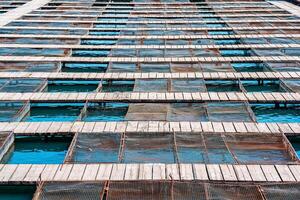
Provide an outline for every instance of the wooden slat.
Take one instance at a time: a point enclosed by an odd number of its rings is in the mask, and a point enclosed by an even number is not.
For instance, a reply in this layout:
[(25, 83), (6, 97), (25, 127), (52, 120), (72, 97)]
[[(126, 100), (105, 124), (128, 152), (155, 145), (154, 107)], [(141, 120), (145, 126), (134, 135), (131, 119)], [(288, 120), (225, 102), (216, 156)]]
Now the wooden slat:
[(272, 165), (261, 165), (261, 167), (267, 180), (267, 181), (274, 182), (279, 182), (281, 181), (280, 177), (277, 172), (275, 167)]
[(247, 167), (253, 181), (266, 181), (266, 179), (262, 170), (260, 166), (261, 165), (247, 165)]
[(12, 175), (10, 179), (10, 181), (15, 182), (19, 181), (23, 181), (23, 180), (27, 174), (31, 167), (31, 165), (29, 164), (19, 164), (15, 171)]
[(152, 172), (153, 168), (153, 164), (140, 164), (139, 169), (139, 175), (138, 179), (143, 180), (151, 180), (152, 178), (153, 170)]
[(276, 168), (283, 182), (284, 181), (296, 181), (296, 180), (293, 175), (288, 166), (286, 165), (275, 165)]
[(81, 181), (82, 178), (85, 171), (86, 165), (87, 164), (78, 164), (74, 165), (70, 174), (68, 178), (69, 181)]
[(53, 180), (54, 177), (58, 169), (59, 169), (60, 165), (51, 164), (47, 164), (49, 165), (46, 165), (42, 173), (41, 174), (41, 178), (39, 178), (43, 181), (49, 181)]
[(153, 164), (153, 180), (162, 180), (166, 179), (166, 168), (165, 164)]
[(52, 164), (46, 165), (41, 164), (25, 165), (19, 165), (5, 164), (0, 166), (1, 170), (0, 177), (0, 183), (6, 183), (10, 182), (15, 183), (33, 183), (40, 180), (47, 181), (90, 181), (97, 180), (102, 181), (109, 180), (163, 180), (167, 179), (180, 180), (200, 180), (223, 181), (236, 181), (259, 182), (299, 182), (299, 165), (253, 165), (207, 164), (139, 164), (72, 164), (56, 165)]
[[(50, 122), (52, 123), (44, 122), (22, 122), (21, 125), (18, 123), (10, 123), (9, 125), (11, 130), (15, 129), (17, 126), (27, 126), (30, 124), (37, 123), (41, 126), (46, 126), (45, 130), (36, 132), (41, 135), (52, 133), (50, 134), (54, 135), (67, 135), (84, 132), (87, 133), (107, 133), (105, 127), (108, 122), (95, 122), (93, 129), (83, 130), (82, 128), (86, 122)], [(149, 122), (151, 125), (152, 121), (144, 122), (146, 121), (129, 121), (127, 122), (114, 122), (115, 129), (107, 132), (111, 133), (119, 133), (128, 132), (139, 133), (143, 132), (144, 133), (161, 132), (170, 133), (174, 131), (177, 132), (182, 132), (180, 125), (181, 122), (174, 122), (158, 121), (152, 123), (158, 126), (154, 129), (153, 128), (149, 129)], [(257, 123), (249, 122), (245, 123), (233, 122), (221, 122), (224, 128), (220, 133), (230, 133), (235, 134), (240, 133), (263, 134), (267, 134), (272, 133), (278, 135), (282, 133), (275, 129), (270, 130), (269, 127), (274, 126), (274, 123)], [(191, 122), (189, 128), (183, 131), (184, 132), (189, 133), (194, 132), (213, 133), (215, 132), (211, 122)], [(290, 127), (291, 124), (281, 123), (276, 125), (276, 127), (280, 127), (286, 135), (300, 135), (300, 130), (296, 129), (300, 124), (296, 123), (293, 124), (294, 132)], [(13, 132), (17, 135), (32, 135), (32, 133), (28, 133), (26, 129), (20, 130), (19, 128), (18, 132)], [(69, 127), (72, 127), (67, 133), (65, 129), (57, 128), (57, 126), (65, 126), (65, 124)], [(241, 124), (245, 126), (243, 129), (238, 129), (238, 131), (234, 128)], [(7, 126), (7, 123), (0, 122), (0, 126)], [(250, 130), (249, 127), (253, 127)], [(127, 128), (127, 123), (129, 125)], [(141, 126), (146, 126), (142, 128)]]
[(300, 179), (300, 166), (298, 165), (290, 165), (289, 168), (293, 175), (297, 182), (298, 181), (299, 183)]
[(193, 169), (193, 168), (192, 164), (180, 164), (180, 179), (183, 180), (194, 180)]
[(220, 164), (220, 168), (224, 179), (226, 181), (238, 181), (238, 180), (235, 173), (234, 169), (232, 165), (222, 164)]
[(166, 173), (167, 179), (172, 180), (180, 180), (180, 173), (178, 164), (166, 164)]
[(240, 181), (252, 181), (252, 179), (248, 169), (246, 165), (233, 165), (234, 168), (236, 173), (237, 179)]
[(113, 164), (100, 164), (99, 169), (98, 167), (98, 172), (96, 178), (96, 180), (109, 180), (112, 172)]
[(110, 180), (124, 180), (124, 176), (126, 168), (126, 165), (124, 164), (113, 164), (112, 172), (111, 173)]
[(138, 180), (139, 176), (139, 164), (126, 164), (126, 169), (125, 173), (124, 180)]
[(4, 165), (2, 169), (1, 168), (0, 176), (0, 180), (1, 182), (5, 182), (9, 181), (10, 178), (13, 174), (18, 166), (19, 165)]
[(71, 169), (72, 171), (73, 165), (71, 164), (62, 164), (64, 165), (60, 165), (53, 179), (55, 181), (67, 181), (70, 173), (71, 173)]
[(204, 164), (193, 164), (193, 166), (194, 176), (195, 180), (209, 180), (208, 175), (206, 168), (206, 165)]
[[(205, 95), (214, 95), (215, 93), (211, 92), (201, 93), (202, 98), (196, 99), (188, 99), (183, 96), (182, 93), (178, 92), (172, 93), (177, 97), (173, 100), (165, 98), (166, 94), (170, 94), (171, 93), (157, 93), (153, 92), (149, 93), (124, 92), (117, 95), (112, 95), (112, 93), (94, 93), (94, 96), (86, 96), (93, 93), (78, 92), (80, 93), (72, 92), (67, 92), (69, 93), (64, 93), (69, 95), (67, 99), (62, 96), (57, 96), (57, 93), (36, 93), (32, 97), (27, 99), (23, 98), (22, 97), (29, 93), (0, 93), (3, 96), (0, 101), (15, 101), (12, 95), (17, 95), (21, 97), (23, 101), (38, 102), (83, 102), (87, 101), (96, 102), (111, 101), (124, 102), (141, 103), (139, 102), (149, 103), (153, 103), (155, 99), (150, 95), (162, 95), (164, 96), (158, 100), (161, 102), (204, 102), (220, 102), (221, 100), (217, 98), (206, 98)], [(298, 93), (276, 93), (277, 98), (271, 100), (267, 100), (263, 97), (257, 96), (254, 98), (249, 98), (247, 102), (254, 103), (283, 103), (296, 104), (300, 103), (300, 96), (296, 99), (282, 99), (281, 95), (292, 95)], [(223, 93), (230, 97), (226, 100), (222, 99), (222, 101), (240, 102), (231, 91), (227, 93)], [(243, 123), (236, 122), (234, 125), (236, 130), (244, 133), (247, 129)], [(90, 122), (83, 125), (83, 129), (87, 131), (91, 129), (92, 131), (95, 122)], [(215, 122), (211, 125), (217, 130), (223, 132), (222, 124)], [(17, 132), (23, 132), (30, 127), (21, 125), (14, 130)], [(185, 122), (181, 122), (183, 128), (190, 129), (190, 125)], [(262, 93), (258, 92), (256, 93), (245, 93), (246, 96), (256, 95), (257, 94), (261, 95)], [(147, 94), (147, 98), (143, 98), (142, 101), (138, 96), (141, 94)], [(78, 98), (78, 95), (83, 95), (88, 97), (82, 99)], [(158, 128), (157, 122), (152, 122), (157, 128)], [(34, 130), (34, 132), (39, 131), (37, 127)], [(61, 129), (55, 124), (56, 129)], [(190, 95), (195, 94), (200, 94), (198, 93), (190, 93)], [(114, 121), (110, 126), (114, 125)], [(235, 93), (238, 94), (243, 94), (241, 93)], [(115, 127), (113, 126), (111, 129)], [(129, 128), (127, 125), (127, 129)]]
[(24, 179), (25, 182), (34, 182), (38, 181), (41, 177), (41, 175), (46, 165), (42, 164), (40, 165), (32, 165), (25, 178)]
[(222, 174), (220, 167), (218, 164), (209, 164), (206, 166), (207, 168), (208, 175), (210, 180), (218, 180), (216, 181), (224, 180)]
[(96, 178), (98, 171), (100, 165), (98, 164), (88, 164), (88, 166), (87, 164), (83, 175), (81, 180), (84, 181), (91, 181), (96, 180)]

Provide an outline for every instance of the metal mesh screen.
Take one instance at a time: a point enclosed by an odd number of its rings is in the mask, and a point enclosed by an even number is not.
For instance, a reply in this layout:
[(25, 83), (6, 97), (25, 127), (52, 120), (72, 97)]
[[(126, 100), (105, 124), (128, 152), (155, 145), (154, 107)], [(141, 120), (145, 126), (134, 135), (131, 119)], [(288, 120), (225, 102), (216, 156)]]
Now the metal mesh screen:
[(282, 136), (270, 135), (255, 135), (229, 134), (177, 133), (125, 133), (121, 134), (101, 133), (80, 133), (75, 136), (67, 154), (66, 161), (73, 163), (116, 163), (120, 162), (125, 163), (216, 163), (222, 164), (223, 163), (232, 164), (236, 163), (245, 164), (253, 164), (257, 163), (264, 164), (279, 164), (290, 163), (296, 161), (295, 153), (290, 144), (286, 142)]
[(118, 158), (120, 142), (120, 134), (86, 134), (82, 133), (77, 136), (74, 141), (70, 147), (67, 157), (66, 161), (70, 162), (83, 163), (99, 163), (114, 162), (118, 162)]
[(47, 183), (43, 184), (42, 188), (36, 192), (35, 197), (32, 199), (39, 200), (93, 200), (102, 199), (103, 193), (104, 183), (100, 182), (71, 182), (65, 183), (67, 182), (63, 183)]
[(252, 200), (277, 200), (282, 199), (293, 200), (298, 199), (300, 192), (300, 187), (299, 183), (289, 183), (285, 184), (281, 183), (263, 184), (247, 184), (234, 182), (230, 183), (212, 183), (196, 181), (171, 181), (167, 180), (155, 181), (140, 181), (135, 180), (131, 181), (120, 181), (98, 182), (57, 182), (43, 183), (38, 188), (34, 196), (33, 200), (67, 200), (72, 199), (79, 200), (119, 200), (123, 199), (130, 200), (138, 200), (142, 199), (149, 200), (165, 199), (184, 200), (239, 200), (243, 199)]
[(125, 163), (175, 163), (174, 156), (172, 138), (170, 134), (165, 134), (159, 133), (161, 134), (129, 134), (126, 136), (125, 143), (123, 159)]
[(108, 194), (106, 199), (109, 200), (120, 200), (127, 199), (138, 200), (142, 199), (146, 200), (155, 199), (170, 199), (171, 195), (169, 185), (169, 183), (163, 182), (154, 182), (150, 181), (148, 182), (133, 181), (129, 182), (111, 182), (109, 186)]
[(253, 112), (247, 104), (243, 103), (228, 103), (224, 104), (218, 103), (163, 103), (159, 104), (147, 103), (130, 103), (126, 116), (126, 120), (137, 120), (168, 121), (231, 121), (238, 121), (249, 122), (253, 121)]
[(257, 186), (251, 185), (238, 185), (220, 184), (208, 184), (208, 199), (215, 200), (227, 199), (236, 200), (246, 199), (249, 200), (256, 200), (263, 199), (262, 195), (259, 190)]
[(239, 163), (280, 163), (285, 163), (293, 161), (293, 157), (284, 144), (282, 136), (271, 135), (265, 136), (267, 135), (254, 135), (250, 136), (238, 135), (226, 135), (226, 141), (230, 150), (235, 156)]
[(297, 184), (282, 184), (262, 185), (261, 188), (264, 195), (267, 200), (292, 200), (299, 199), (300, 193), (300, 185), (296, 183)]
[(128, 105), (130, 106), (129, 107), (126, 115), (126, 119), (129, 120), (144, 120), (161, 121), (165, 121), (167, 120), (167, 116), (169, 104), (140, 103), (132, 103)]

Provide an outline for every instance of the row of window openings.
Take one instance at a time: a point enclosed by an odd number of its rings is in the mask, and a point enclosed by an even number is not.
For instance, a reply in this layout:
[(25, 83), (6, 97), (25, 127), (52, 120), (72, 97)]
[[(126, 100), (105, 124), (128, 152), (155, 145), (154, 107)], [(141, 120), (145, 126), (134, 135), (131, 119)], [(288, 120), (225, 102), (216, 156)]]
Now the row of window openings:
[[(254, 38), (232, 39), (183, 39), (177, 40), (167, 39), (169, 40), (163, 39), (117, 39), (119, 40), (113, 39), (81, 39), (80, 44), (83, 45), (96, 45), (94, 46), (103, 45), (226, 45), (249, 44), (293, 44), (295, 43), (300, 44), (300, 38), (283, 38), (281, 37), (271, 38), (265, 37), (267, 38)], [(78, 40), (74, 39), (42, 39), (34, 38), (30, 39), (26, 38), (11, 39), (5, 38), (7, 39), (0, 39), (0, 42), (4, 44), (64, 44), (78, 44)]]
[(66, 80), (55, 80), (27, 79), (0, 79), (0, 92), (36, 92), (40, 91), (49, 92), (90, 92), (94, 91), (111, 92), (130, 92), (134, 91), (145, 92), (244, 92), (290, 92), (294, 90), (288, 86), (294, 86), (297, 91), (297, 85), (300, 85), (300, 80), (293, 80), (273, 81), (267, 80), (261, 81), (249, 80), (233, 81), (221, 80), (185, 79), (161, 79), (157, 80), (137, 79), (136, 81), (132, 80), (114, 80), (92, 81), (86, 81), (80, 80), (76, 81)]
[(141, 120), (164, 121), (238, 121), (251, 122), (255, 121), (260, 122), (274, 122), (291, 123), (300, 122), (300, 106), (296, 104), (281, 106), (270, 104), (260, 104), (234, 103), (167, 103), (163, 104), (141, 103), (120, 103), (116, 102), (102, 103), (32, 103), (10, 102), (2, 102), (0, 105), (0, 122), (21, 121), (33, 122), (52, 121), (114, 121)]
[(77, 63), (62, 63), (61, 70), (63, 72), (163, 72), (167, 73), (172, 72), (236, 72), (257, 72), (280, 71), (299, 71), (300, 69), (297, 63), (274, 63), (276, 64), (269, 63), (269, 64), (249, 62), (239, 63), (225, 63), (207, 64), (203, 63), (199, 64), (172, 64), (162, 63), (158, 64), (142, 63), (139, 64), (131, 63)]
[(191, 57), (195, 56), (198, 57), (207, 57), (220, 56), (224, 57), (245, 56), (295, 56), (299, 56), (300, 48), (261, 49), (196, 49), (110, 49), (74, 49), (70, 52), (69, 50), (57, 49), (44, 49), (22, 48), (0, 48), (0, 55), (3, 56), (63, 56), (67, 55), (71, 53), (73, 57), (175, 57)]
[[(245, 136), (240, 139), (244, 140), (239, 142), (240, 138), (223, 137), (220, 135), (208, 136), (198, 134), (186, 135), (178, 134), (176, 137), (176, 151), (174, 148), (174, 142), (171, 136), (167, 134), (154, 134), (150, 135), (146, 134), (141, 135), (133, 134), (129, 134), (125, 136), (125, 143), (120, 155), (121, 134), (86, 134), (82, 133), (75, 138), (68, 136), (55, 136), (49, 137), (27, 136), (16, 136), (13, 145), (1, 161), (1, 163), (14, 164), (60, 164), (65, 162), (70, 163), (168, 163), (175, 163), (178, 161), (182, 163), (206, 163), (233, 164), (237, 162), (242, 163), (265, 163), (278, 164), (282, 163), (293, 162), (293, 155), (285, 149), (284, 144), (286, 142), (279, 137), (275, 138), (266, 138), (263, 136)], [(300, 137), (289, 137), (288, 139), (294, 148), (296, 155), (300, 156)], [(247, 143), (247, 148), (245, 148), (237, 142)], [(272, 145), (276, 145), (276, 149), (271, 149)], [(70, 145), (73, 139), (75, 145)]]

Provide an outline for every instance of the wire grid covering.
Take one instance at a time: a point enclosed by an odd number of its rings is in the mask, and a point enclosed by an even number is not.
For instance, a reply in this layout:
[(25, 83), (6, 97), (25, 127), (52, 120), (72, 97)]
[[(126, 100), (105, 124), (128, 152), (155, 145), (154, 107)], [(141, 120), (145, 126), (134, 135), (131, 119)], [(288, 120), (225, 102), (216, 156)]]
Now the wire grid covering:
[(292, 91), (293, 92), (298, 92), (299, 94), (300, 90), (300, 80), (298, 79), (296, 80), (283, 80), (282, 82), (284, 86), (282, 87), (285, 87)]
[(174, 163), (175, 161), (174, 151), (173, 146), (172, 135), (168, 134), (138, 134), (132, 133), (134, 134), (127, 134), (125, 138), (124, 155), (122, 154), (123, 162), (128, 163)]
[(167, 120), (167, 116), (170, 104), (166, 104), (148, 103), (130, 103), (125, 117), (127, 121), (128, 120), (142, 120), (140, 121), (147, 120), (165, 121)]
[(163, 104), (143, 103), (130, 103), (129, 108), (126, 115), (126, 120), (150, 120), (154, 121), (158, 120), (175, 121), (238, 121), (249, 122), (253, 121), (251, 117), (251, 109), (244, 103), (186, 103), (167, 103)]
[(20, 102), (1, 102), (0, 105), (0, 121), (3, 122), (20, 121), (28, 111), (29, 109), (29, 104), (25, 104)]
[(34, 200), (101, 200), (103, 195), (103, 193), (104, 183), (100, 182), (63, 182), (61, 183), (44, 183), (40, 189), (38, 189), (35, 195)]
[(21, 71), (28, 72), (54, 72), (58, 71), (60, 66), (59, 63), (55, 63), (37, 62), (0, 62), (0, 71), (3, 72), (17, 72)]
[(205, 193), (204, 184), (181, 182), (158, 181), (152, 182), (153, 181), (145, 182), (134, 181), (130, 182), (110, 182), (107, 198), (107, 200), (135, 199), (137, 200), (140, 199), (150, 200), (151, 199), (183, 199), (181, 200), (188, 199), (205, 199)]
[(120, 145), (120, 134), (87, 134), (81, 133), (76, 136), (74, 146), (70, 146), (69, 154), (67, 160), (67, 161), (71, 162), (82, 163), (94, 163), (101, 162), (99, 163), (114, 162), (118, 162), (118, 157)]
[(281, 184), (275, 185), (275, 184), (273, 185), (263, 185), (262, 184), (261, 189), (264, 195), (267, 200), (292, 200), (299, 199), (300, 193), (300, 185), (298, 184)]
[(175, 72), (228, 72), (235, 72), (235, 71), (232, 64), (227, 62), (227, 63), (222, 62), (214, 63), (118, 63), (110, 62), (108, 67), (107, 72)]
[(211, 183), (196, 181), (153, 181), (112, 181), (108, 182), (108, 186), (106, 191), (104, 191), (105, 182), (70, 182), (44, 183), (37, 190), (33, 199), (36, 200), (66, 200), (70, 199), (79, 200), (94, 200), (98, 199), (109, 200), (121, 200), (125, 199), (136, 200), (143, 199), (148, 200), (153, 199), (196, 200), (212, 200), (231, 199), (236, 200), (245, 199), (249, 200), (282, 199), (293, 200), (298, 199), (300, 192), (300, 183), (247, 184), (234, 182), (230, 183)]
[(168, 92), (166, 91), (173, 92), (205, 92), (207, 91), (205, 83), (206, 82), (202, 79), (160, 79), (156, 80), (148, 79), (136, 79), (134, 85), (134, 91), (137, 92)]
[(40, 79), (23, 79), (17, 78), (19, 79), (0, 79), (0, 92), (34, 92), (41, 91), (46, 85), (46, 80)]
[[(265, 136), (267, 135), (254, 135), (250, 136), (240, 135), (226, 135), (225, 141), (227, 142), (228, 146), (232, 153), (235, 156), (239, 163), (250, 163), (254, 162), (261, 163), (259, 162), (268, 163), (283, 163), (290, 162), (294, 161), (292, 154), (288, 150), (284, 143), (282, 136), (271, 135)], [(291, 144), (286, 144), (289, 145)]]
[(217, 184), (209, 184), (207, 185), (208, 195), (208, 199), (217, 200), (225, 199), (240, 200), (238, 199), (256, 200), (263, 199), (262, 195), (259, 190), (258, 186), (252, 185), (243, 185)]
[(268, 135), (269, 136), (261, 135), (224, 134), (182, 133), (176, 133), (175, 136), (171, 133), (126, 133), (123, 142), (121, 134), (101, 133), (91, 134), (83, 133), (79, 133), (74, 139), (72, 146), (71, 144), (66, 161), (73, 163), (116, 163), (120, 162), (125, 163), (209, 163), (220, 164), (225, 163), (229, 164), (240, 163), (250, 164), (254, 163), (275, 164), (288, 163), (296, 161), (293, 156), (293, 152), (289, 151), (290, 144), (285, 144), (282, 136)]

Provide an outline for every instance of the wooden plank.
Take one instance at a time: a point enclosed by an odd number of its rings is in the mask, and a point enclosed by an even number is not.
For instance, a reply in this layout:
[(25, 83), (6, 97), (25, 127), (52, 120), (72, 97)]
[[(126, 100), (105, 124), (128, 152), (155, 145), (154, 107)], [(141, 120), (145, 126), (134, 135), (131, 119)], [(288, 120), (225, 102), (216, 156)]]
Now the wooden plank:
[(190, 122), (191, 128), (191, 132), (202, 132), (203, 131), (201, 125), (201, 123), (199, 122)]
[(232, 122), (223, 122), (224, 132), (229, 133), (236, 133), (236, 131)]
[(278, 174), (274, 165), (261, 165), (261, 167), (265, 176), (267, 181), (272, 182), (280, 182), (281, 180), (279, 174)]
[[(95, 102), (111, 101), (130, 102), (134, 103), (142, 101), (145, 102), (153, 103), (153, 101), (168, 102), (174, 102), (174, 101), (164, 97), (167, 93), (156, 93), (158, 92), (144, 93), (149, 95), (142, 99), (132, 97), (132, 94), (139, 95), (139, 93), (126, 92), (113, 94), (111, 93), (96, 93), (96, 98), (92, 97), (91, 93), (82, 93), (68, 92), (68, 98), (65, 97), (52, 92), (52, 93), (34, 93), (33, 98), (22, 98), (29, 93), (0, 93), (0, 95), (5, 97), (0, 99), (0, 101), (15, 101), (12, 95), (19, 95), (24, 101), (39, 102), (51, 102), (55, 101), (62, 102), (84, 102), (87, 100)], [(274, 100), (267, 100), (260, 97), (256, 97), (250, 98), (254, 94), (248, 93), (244, 93), (246, 95), (249, 97), (248, 101), (255, 103), (273, 103), (277, 102), (281, 103), (283, 102), (292, 104), (296, 104), (300, 102), (300, 96), (295, 96), (296, 93), (284, 93), (275, 92), (269, 93), (276, 97)], [(190, 99), (184, 98), (181, 93), (174, 93), (176, 97), (175, 102), (179, 102), (204, 101), (208, 102), (223, 101), (240, 101), (236, 95), (238, 94), (243, 95), (243, 93), (233, 93), (229, 92), (225, 93), (228, 97), (228, 99), (218, 99), (206, 97), (215, 93), (209, 92), (205, 93), (201, 93), (202, 99)], [(78, 95), (88, 95), (87, 98), (82, 99), (78, 99)], [(22, 123), (19, 124), (21, 125), (16, 129), (21, 131), (27, 128), (22, 126), (21, 127)], [(87, 123), (85, 128), (90, 129), (93, 123)], [(292, 96), (292, 95), (296, 97), (284, 99), (283, 96)], [(158, 95), (163, 97), (158, 99), (153, 97)], [(37, 96), (39, 94), (42, 96)]]
[(44, 169), (42, 173), (41, 174), (40, 180), (45, 181), (52, 181), (56, 173), (60, 166), (61, 165), (53, 164), (47, 164)]
[(153, 164), (149, 163), (151, 164), (140, 164), (139, 167), (139, 175), (138, 179), (143, 180), (151, 180), (152, 178), (152, 176)]
[[(243, 126), (242, 130), (246, 133), (250, 133), (257, 132), (265, 134), (269, 133), (280, 134), (278, 130), (280, 127), (284, 133), (298, 135), (300, 132), (297, 131), (300, 124), (298, 123), (254, 123), (250, 122), (242, 123), (240, 122)], [(21, 126), (29, 126), (34, 123), (39, 124), (39, 128), (46, 126), (46, 131), (36, 131), (36, 133), (41, 134), (51, 133), (56, 135), (69, 133), (73, 134), (77, 132), (83, 132), (82, 128), (86, 122), (72, 122), (74, 123), (66, 122), (62, 122), (56, 123), (54, 122), (47, 123), (41, 122), (22, 122)], [(181, 132), (180, 122), (161, 122), (163, 121), (154, 123), (156, 132), (172, 132), (173, 127), (176, 132)], [(211, 122), (191, 122), (190, 131), (185, 130), (188, 132), (198, 132), (213, 133), (214, 131), (213, 127)], [(106, 128), (107, 122), (96, 122), (94, 128), (91, 132), (99, 133), (103, 133), (110, 129), (111, 127)], [(127, 122), (114, 122), (113, 124), (116, 128), (112, 128), (111, 134), (112, 133), (126, 132), (126, 128)], [(232, 133), (236, 133), (233, 124), (236, 124), (236, 122), (221, 122), (224, 128), (224, 132)], [(134, 121), (135, 126), (136, 124), (136, 129), (132, 129), (131, 133), (132, 132), (141, 132), (140, 123), (144, 124), (148, 123), (152, 121)], [(6, 123), (0, 122), (0, 126), (9, 126), (10, 131), (20, 124), (18, 123)], [(47, 131), (51, 123), (51, 128), (57, 124), (61, 127), (65, 126), (67, 129), (61, 128), (54, 128), (57, 130)], [(23, 132), (19, 131), (14, 134), (18, 135), (32, 135), (24, 129)], [(70, 132), (65, 130), (68, 129), (72, 126)], [(146, 131), (145, 129), (144, 132), (149, 132), (149, 127)], [(99, 125), (99, 129), (95, 128)], [(112, 123), (109, 123), (109, 127)], [(293, 130), (290, 128), (293, 127)], [(6, 127), (3, 128), (6, 129)]]
[(222, 132), (223, 134), (224, 130), (223, 125), (221, 122), (212, 122), (212, 125), (215, 133), (218, 133)]
[(44, 164), (33, 164), (27, 174), (25, 178), (24, 177), (24, 181), (29, 182), (34, 182), (38, 181), (41, 176), (42, 173), (46, 165)]
[(109, 180), (111, 176), (113, 165), (114, 164), (100, 164), (96, 178), (96, 180)]
[(206, 165), (204, 164), (193, 164), (193, 166), (194, 176), (195, 180), (209, 180), (208, 175), (206, 168)]
[(251, 176), (253, 181), (266, 181), (266, 179), (262, 170), (260, 166), (261, 165), (247, 165), (248, 170)]
[(276, 168), (283, 182), (284, 181), (288, 181), (292, 182), (296, 181), (296, 180), (292, 173), (287, 165), (275, 165)]
[(248, 170), (247, 166), (245, 165), (233, 165), (233, 167), (235, 170), (237, 178), (240, 181), (252, 181), (252, 179)]
[(169, 122), (170, 132), (181, 132), (180, 126), (179, 122)]
[(86, 164), (74, 164), (73, 168), (72, 169), (68, 178), (68, 181), (81, 181), (82, 178), (86, 167)]
[(180, 164), (180, 179), (183, 180), (193, 180), (194, 178), (193, 172), (193, 168), (192, 164)]
[(181, 133), (182, 132), (191, 132), (191, 127), (189, 122), (180, 122)]
[(206, 166), (207, 168), (208, 176), (210, 180), (215, 180), (219, 181), (224, 180), (222, 174), (220, 167), (218, 164), (207, 164)]
[(232, 165), (224, 164), (220, 164), (220, 168), (225, 181), (236, 181), (238, 180), (235, 173), (234, 169)]
[(1, 168), (0, 176), (0, 180), (1, 182), (5, 182), (9, 181), (10, 177), (13, 175), (16, 170), (18, 166), (19, 165), (10, 164), (12, 165), (4, 165), (2, 169)]
[(94, 126), (92, 131), (93, 133), (104, 132), (104, 130), (106, 126), (106, 122), (95, 122)]
[(172, 180), (180, 180), (180, 175), (179, 168), (178, 164), (166, 164), (166, 171), (167, 179)]
[(244, 124), (245, 123), (239, 122), (233, 122), (233, 124), (237, 132), (242, 133), (247, 133), (248, 132)]
[(96, 180), (96, 178), (100, 165), (98, 164), (87, 164), (83, 175), (81, 180), (84, 181), (91, 181)]
[(19, 182), (23, 181), (23, 180), (27, 174), (30, 168), (31, 168), (31, 164), (19, 164), (15, 171), (12, 175), (10, 179), (8, 180), (11, 181), (15, 182)]
[(113, 164), (112, 172), (111, 173), (110, 180), (124, 180), (124, 176), (126, 168), (126, 165), (124, 164)]
[(293, 175), (297, 182), (299, 182), (300, 180), (300, 166), (298, 165), (290, 165), (288, 166)]
[(70, 173), (71, 173), (72, 167), (73, 169), (73, 164), (63, 164), (59, 166), (58, 170), (57, 170), (55, 175), (53, 179), (55, 181), (67, 181)]
[(53, 122), (40, 122), (40, 125), (36, 131), (36, 133), (43, 133), (47, 132), (52, 123)]
[(201, 125), (204, 132), (213, 132), (214, 130), (212, 126), (212, 123), (210, 122), (201, 122)]
[(126, 168), (125, 173), (124, 180), (138, 180), (139, 176), (139, 164), (126, 164)]
[(153, 164), (153, 180), (162, 180), (166, 179), (166, 165), (164, 164)]

